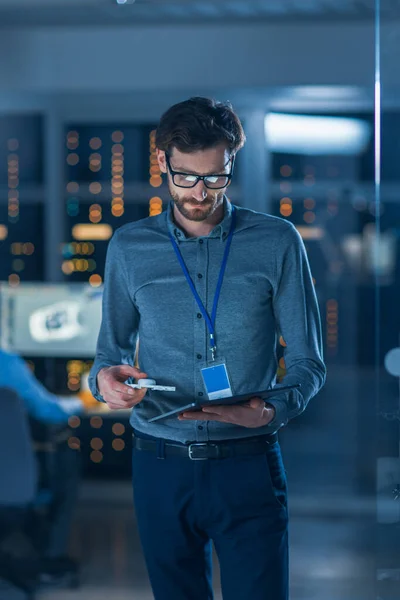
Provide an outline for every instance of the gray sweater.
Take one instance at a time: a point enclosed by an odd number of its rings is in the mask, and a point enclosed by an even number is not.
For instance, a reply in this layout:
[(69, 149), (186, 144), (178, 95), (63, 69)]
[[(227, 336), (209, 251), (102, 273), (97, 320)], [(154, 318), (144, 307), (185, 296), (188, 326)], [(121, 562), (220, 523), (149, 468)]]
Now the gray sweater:
[[(224, 198), (224, 218), (208, 236), (188, 238), (174, 222), (172, 201), (164, 213), (128, 224), (117, 230), (109, 244), (105, 274), (102, 322), (98, 340), (96, 356), (89, 380), (91, 391), (98, 400), (102, 400), (97, 388), (97, 373), (105, 366), (134, 363), (136, 340), (140, 338), (139, 367), (160, 385), (176, 386), (176, 392), (148, 391), (143, 401), (132, 410), (131, 425), (143, 433), (181, 442), (232, 439), (274, 432), (301, 413), (324, 384), (326, 372), (322, 355), (321, 328), (317, 301), (303, 242), (295, 227), (286, 220), (236, 206), (237, 221), (216, 315), (215, 330), (218, 357), (225, 359), (234, 395), (276, 387), (277, 393), (267, 401), (275, 407), (276, 416), (269, 425), (254, 429), (218, 422), (180, 421), (176, 418), (152, 424), (148, 423), (149, 418), (197, 399), (207, 399), (201, 373), (205, 361), (210, 358), (208, 329), (176, 256), (168, 232), (174, 236), (198, 293), (210, 317), (225, 246), (231, 223), (232, 204)], [(277, 367), (276, 348), (280, 334), (286, 343), (284, 355), (287, 373), (281, 384), (275, 385)], [(301, 383), (301, 388), (289, 392), (279, 392), (279, 386)]]

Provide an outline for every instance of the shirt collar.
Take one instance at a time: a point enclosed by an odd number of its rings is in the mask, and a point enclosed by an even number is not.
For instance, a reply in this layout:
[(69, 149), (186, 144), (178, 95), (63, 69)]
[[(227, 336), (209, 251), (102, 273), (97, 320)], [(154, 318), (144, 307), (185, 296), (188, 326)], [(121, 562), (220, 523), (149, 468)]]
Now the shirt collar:
[[(224, 196), (223, 204), (224, 206), (224, 219), (211, 231), (209, 235), (204, 237), (215, 238), (219, 237), (221, 242), (225, 241), (229, 234), (232, 220), (232, 205), (226, 196)], [(171, 233), (176, 242), (188, 241), (198, 239), (196, 238), (188, 238), (183, 230), (175, 222), (173, 218), (173, 208), (174, 204), (172, 200), (169, 203), (166, 213), (166, 218), (168, 231)]]

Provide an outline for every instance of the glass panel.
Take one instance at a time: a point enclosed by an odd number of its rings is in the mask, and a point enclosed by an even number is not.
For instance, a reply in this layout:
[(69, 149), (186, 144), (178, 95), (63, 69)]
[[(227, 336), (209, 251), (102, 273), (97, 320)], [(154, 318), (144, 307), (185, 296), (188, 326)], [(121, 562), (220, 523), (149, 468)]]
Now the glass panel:
[[(318, 87), (318, 110), (314, 108), (312, 86), (303, 90), (303, 97), (310, 96), (309, 104), (291, 101), (291, 112), (275, 109), (267, 115), (265, 125), (271, 175), (269, 212), (293, 223), (302, 236), (310, 263), (322, 319), (324, 350), (328, 372), (326, 385), (317, 397), (311, 400), (305, 412), (290, 423), (280, 436), (290, 486), (293, 521), (292, 530), (306, 538), (313, 529), (318, 532), (309, 544), (303, 543), (303, 553), (294, 552), (292, 557), (293, 591), (301, 598), (373, 599), (375, 586), (375, 470), (374, 327), (375, 269), (374, 137), (373, 85), (368, 89), (358, 88)], [(357, 60), (373, 75), (372, 35)], [(284, 348), (280, 348), (278, 377), (285, 380)], [(390, 278), (390, 261), (381, 259), (382, 278)], [(386, 257), (391, 247), (388, 239)]]
[(370, 227), (370, 234), (375, 282), (375, 364), (376, 372), (374, 392), (376, 410), (378, 414), (376, 471), (377, 477), (377, 593), (380, 600), (390, 600), (399, 594), (400, 569), (400, 508), (399, 409), (400, 345), (400, 314), (398, 309), (400, 292), (399, 261), (400, 207), (398, 196), (399, 182), (399, 148), (400, 118), (398, 57), (400, 50), (399, 23), (400, 12), (398, 3), (376, 0), (376, 9), (375, 128), (376, 139), (375, 158), (375, 218)]

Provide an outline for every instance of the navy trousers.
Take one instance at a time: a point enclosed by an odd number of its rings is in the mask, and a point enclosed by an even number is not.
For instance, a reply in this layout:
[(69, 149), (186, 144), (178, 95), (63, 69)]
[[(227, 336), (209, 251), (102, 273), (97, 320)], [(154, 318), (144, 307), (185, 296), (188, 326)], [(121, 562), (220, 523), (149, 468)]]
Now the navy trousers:
[[(133, 448), (133, 492), (138, 528), (145, 560), (155, 600), (212, 600), (212, 558), (211, 541), (213, 541), (220, 565), (223, 600), (288, 600), (288, 521), (286, 476), (279, 443), (267, 447), (266, 454), (218, 459), (193, 461), (188, 458), (177, 456), (163, 458), (163, 447), (160, 439), (158, 454)], [(150, 437), (136, 432), (137, 437)]]

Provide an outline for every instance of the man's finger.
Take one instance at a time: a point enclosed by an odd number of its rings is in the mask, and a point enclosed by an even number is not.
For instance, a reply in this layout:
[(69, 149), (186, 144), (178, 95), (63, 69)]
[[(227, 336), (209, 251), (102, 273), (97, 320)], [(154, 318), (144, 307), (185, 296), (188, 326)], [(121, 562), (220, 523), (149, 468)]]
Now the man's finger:
[(257, 397), (252, 397), (254, 398), (251, 398), (248, 405), (252, 408), (258, 408), (263, 404), (265, 404), (263, 400), (261, 398)]
[(138, 404), (138, 402), (131, 398), (124, 398), (126, 399), (120, 398), (111, 397), (105, 402), (110, 405), (111, 403), (116, 406), (130, 408)]
[(203, 407), (202, 412), (216, 414), (221, 416), (226, 415), (227, 411), (227, 407), (222, 406), (218, 405), (216, 405), (211, 407)]
[(136, 404), (142, 401), (144, 397), (145, 394), (141, 393), (137, 393), (133, 395), (129, 394), (121, 393), (118, 392), (114, 393), (113, 391), (108, 394), (109, 398), (115, 402), (132, 403), (132, 405)]
[(241, 405), (235, 406), (227, 406), (217, 405), (219, 406), (204, 407), (203, 412), (210, 414), (216, 414), (224, 418), (225, 421), (231, 422), (239, 420), (246, 414), (249, 408), (245, 406)]
[(133, 396), (135, 395), (135, 388), (131, 388), (130, 386), (116, 382), (112, 384), (112, 389), (111, 393), (115, 393)]
[(133, 406), (141, 401), (144, 397), (146, 392), (141, 390), (132, 390), (134, 394), (123, 392), (116, 391), (113, 389), (106, 394), (107, 400), (105, 401), (109, 401), (119, 405), (126, 405)]
[(140, 403), (143, 399), (146, 394), (141, 391), (132, 397), (131, 395), (111, 392), (107, 394), (107, 396), (105, 399), (107, 403), (112, 403), (118, 406), (130, 408)]
[(204, 416), (206, 416), (200, 411), (192, 411), (184, 413), (183, 413), (178, 416), (178, 418), (181, 418), (195, 420), (204, 420)]
[(225, 418), (219, 415), (215, 414), (206, 414), (202, 412), (188, 412), (178, 416), (178, 420), (193, 420), (210, 421), (229, 422)]
[(134, 408), (134, 405), (120, 405), (108, 404), (109, 409), (112, 410), (128, 410)]
[(147, 378), (147, 374), (136, 368), (129, 365), (119, 365), (118, 368), (118, 374), (122, 376), (126, 376), (126, 378), (131, 377), (138, 379), (143, 378)]
[(131, 408), (135, 405), (133, 401), (125, 401), (127, 402), (118, 401), (111, 399), (105, 402), (110, 409), (126, 409)]

